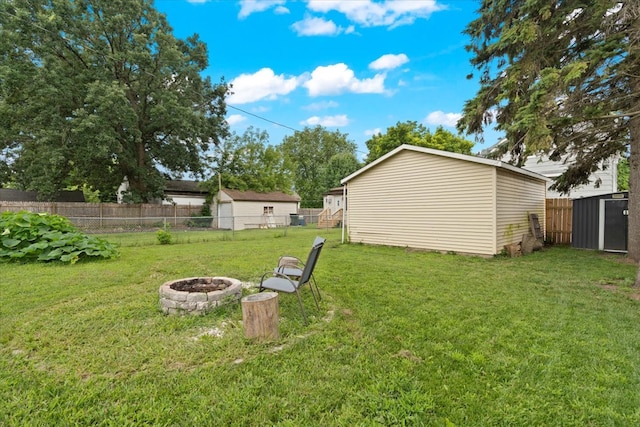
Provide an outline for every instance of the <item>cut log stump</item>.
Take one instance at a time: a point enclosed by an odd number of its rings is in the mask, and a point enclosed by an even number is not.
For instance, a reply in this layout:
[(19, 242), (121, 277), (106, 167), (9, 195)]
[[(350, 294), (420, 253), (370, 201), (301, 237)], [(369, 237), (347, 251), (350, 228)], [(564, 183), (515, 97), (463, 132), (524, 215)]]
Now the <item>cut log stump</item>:
[(277, 292), (263, 292), (250, 295), (242, 298), (241, 302), (243, 317), (243, 325), (246, 338), (256, 338), (261, 341), (266, 340), (274, 340), (279, 339), (279, 313), (278, 296)]

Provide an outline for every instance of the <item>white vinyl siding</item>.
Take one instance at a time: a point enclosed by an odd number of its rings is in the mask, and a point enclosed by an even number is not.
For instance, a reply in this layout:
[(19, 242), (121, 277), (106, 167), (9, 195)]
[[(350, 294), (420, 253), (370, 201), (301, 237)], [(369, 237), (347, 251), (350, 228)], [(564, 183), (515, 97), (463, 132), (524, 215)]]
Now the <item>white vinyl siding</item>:
[[(249, 228), (284, 226), (289, 224), (290, 218), (290, 213), (297, 213), (297, 202), (256, 201), (234, 201), (235, 230), (239, 230)], [(273, 207), (273, 215), (264, 215), (264, 207)]]
[[(617, 185), (617, 169), (618, 157), (615, 156), (602, 162), (597, 170), (589, 176), (589, 184), (585, 184), (571, 190), (569, 194), (562, 194), (549, 188), (554, 182), (550, 181), (547, 186), (547, 198), (563, 198), (568, 197), (573, 199), (577, 198), (594, 196), (616, 192), (618, 190)], [(545, 155), (538, 156), (534, 155), (527, 158), (522, 168), (548, 177), (554, 179), (567, 170), (568, 166), (565, 162), (566, 156), (559, 161), (552, 161)], [(600, 186), (596, 187), (596, 180), (601, 180)]]
[(495, 212), (494, 167), (442, 156), (436, 156), (407, 150), (400, 152), (354, 178), (348, 182), (348, 228), (350, 241), (393, 246), (405, 246), (442, 251), (491, 255), (495, 253)]
[(497, 202), (497, 217), (496, 221), (497, 231), (496, 252), (500, 252), (505, 245), (521, 242), (523, 235), (529, 233), (530, 226), (528, 216), (531, 212), (537, 214), (543, 231), (545, 227), (545, 185), (538, 180), (506, 170), (498, 170), (496, 186)]
[[(297, 213), (298, 205), (297, 201), (274, 201), (264, 200), (260, 201), (240, 200), (235, 200), (224, 192), (219, 192), (218, 195), (220, 199), (220, 228), (231, 228), (235, 230), (241, 230), (249, 228), (270, 227), (277, 227), (289, 225), (291, 213)], [(265, 207), (273, 207), (273, 215), (264, 215)]]

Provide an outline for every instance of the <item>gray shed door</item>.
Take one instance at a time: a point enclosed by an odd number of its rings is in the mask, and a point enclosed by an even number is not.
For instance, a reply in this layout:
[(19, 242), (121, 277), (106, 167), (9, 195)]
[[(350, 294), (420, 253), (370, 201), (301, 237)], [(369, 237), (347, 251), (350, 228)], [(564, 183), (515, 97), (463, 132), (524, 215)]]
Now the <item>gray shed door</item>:
[(620, 200), (605, 200), (604, 207), (604, 250), (609, 251), (627, 251), (628, 219), (628, 199), (622, 199)]

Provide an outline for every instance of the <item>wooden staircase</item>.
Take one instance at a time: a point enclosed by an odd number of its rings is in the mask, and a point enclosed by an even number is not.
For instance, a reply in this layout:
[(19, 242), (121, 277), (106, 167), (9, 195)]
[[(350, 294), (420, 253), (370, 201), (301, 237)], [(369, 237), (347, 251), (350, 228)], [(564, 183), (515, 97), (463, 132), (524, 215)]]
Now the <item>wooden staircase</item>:
[(331, 228), (340, 226), (342, 222), (343, 218), (343, 209), (338, 210), (332, 214), (330, 209), (324, 209), (318, 216), (318, 228)]

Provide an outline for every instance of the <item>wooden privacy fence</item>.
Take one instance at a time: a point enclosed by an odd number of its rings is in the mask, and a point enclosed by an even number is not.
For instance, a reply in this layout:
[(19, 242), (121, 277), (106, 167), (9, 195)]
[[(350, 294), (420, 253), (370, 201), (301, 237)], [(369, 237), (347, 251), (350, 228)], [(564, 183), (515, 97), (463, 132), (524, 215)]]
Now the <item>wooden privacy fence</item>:
[(573, 204), (571, 199), (565, 198), (556, 198), (552, 199), (546, 199), (546, 241), (556, 244), (570, 244), (572, 240), (572, 208)]
[(199, 215), (203, 205), (175, 205), (139, 204), (95, 203), (63, 202), (38, 202), (0, 201), (0, 212), (7, 211), (11, 211), (16, 212), (24, 210), (38, 213), (42, 212), (69, 217), (116, 218), (183, 217), (189, 217), (193, 215)]

